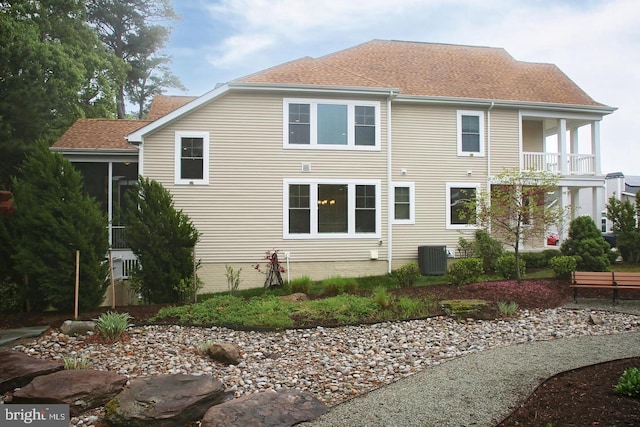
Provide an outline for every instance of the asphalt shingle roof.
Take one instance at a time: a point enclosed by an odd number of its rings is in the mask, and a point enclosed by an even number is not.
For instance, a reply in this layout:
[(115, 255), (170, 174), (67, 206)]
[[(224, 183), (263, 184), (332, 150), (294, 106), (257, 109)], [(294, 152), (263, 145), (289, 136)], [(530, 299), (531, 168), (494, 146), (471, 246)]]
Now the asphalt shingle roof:
[(150, 123), (150, 121), (134, 120), (98, 119), (79, 119), (53, 144), (52, 148), (61, 149), (86, 149), (137, 150), (137, 148), (129, 144), (125, 137), (130, 133)]
[(398, 88), (401, 95), (514, 101), (591, 106), (604, 106), (591, 98), (559, 69), (554, 64), (534, 63), (517, 61), (502, 48), (482, 47), (415, 42), (374, 40), (369, 42), (315, 59), (307, 57), (280, 65), (236, 80), (245, 83), (267, 83), (385, 88)]

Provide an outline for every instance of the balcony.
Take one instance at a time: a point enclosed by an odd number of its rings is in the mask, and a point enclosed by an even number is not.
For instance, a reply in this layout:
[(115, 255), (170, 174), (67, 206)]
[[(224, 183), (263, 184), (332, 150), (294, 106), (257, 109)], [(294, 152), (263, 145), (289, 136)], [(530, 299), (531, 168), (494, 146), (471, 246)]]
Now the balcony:
[(566, 154), (566, 168), (562, 168), (562, 163), (561, 154), (555, 153), (523, 152), (523, 166), (524, 170), (543, 171), (558, 174), (577, 176), (584, 175), (595, 175), (595, 156), (591, 154)]

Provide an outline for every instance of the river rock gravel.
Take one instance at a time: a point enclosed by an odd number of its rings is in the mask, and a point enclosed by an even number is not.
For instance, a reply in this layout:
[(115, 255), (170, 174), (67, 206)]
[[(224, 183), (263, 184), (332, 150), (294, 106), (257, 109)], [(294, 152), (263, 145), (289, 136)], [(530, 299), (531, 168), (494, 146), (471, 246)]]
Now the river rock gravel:
[[(111, 344), (100, 343), (90, 334), (70, 338), (53, 328), (33, 342), (16, 345), (14, 349), (42, 359), (61, 359), (65, 357), (87, 357), (91, 369), (112, 371), (132, 378), (142, 376), (171, 373), (212, 376), (222, 381), (236, 397), (265, 390), (291, 388), (308, 391), (328, 405), (332, 406), (440, 363), (465, 355), (514, 344), (582, 336), (618, 334), (640, 330), (640, 316), (585, 309), (522, 310), (517, 317), (487, 321), (467, 319), (459, 321), (446, 317), (436, 317), (420, 320), (334, 328), (299, 329), (269, 332), (239, 331), (219, 327), (149, 326), (136, 326), (128, 329), (128, 339)], [(241, 348), (241, 362), (237, 365), (226, 366), (213, 362), (200, 350), (209, 342), (231, 342)], [(90, 426), (97, 422), (103, 413), (101, 408), (70, 420), (72, 426)]]

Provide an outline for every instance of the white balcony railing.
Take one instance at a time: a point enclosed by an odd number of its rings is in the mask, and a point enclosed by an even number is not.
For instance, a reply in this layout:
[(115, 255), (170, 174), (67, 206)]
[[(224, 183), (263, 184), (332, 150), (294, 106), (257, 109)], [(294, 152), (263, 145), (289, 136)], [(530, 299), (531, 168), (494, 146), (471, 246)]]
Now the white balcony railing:
[[(544, 171), (557, 174), (562, 174), (563, 170), (561, 162), (561, 155), (556, 153), (523, 152), (523, 167), (525, 170)], [(566, 175), (595, 175), (595, 156), (591, 154), (567, 154), (567, 162)]]

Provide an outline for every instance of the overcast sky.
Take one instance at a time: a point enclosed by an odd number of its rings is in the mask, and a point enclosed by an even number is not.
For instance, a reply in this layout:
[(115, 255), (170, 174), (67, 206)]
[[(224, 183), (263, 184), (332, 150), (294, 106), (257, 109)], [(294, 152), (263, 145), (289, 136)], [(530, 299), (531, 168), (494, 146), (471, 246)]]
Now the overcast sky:
[[(304, 56), (318, 57), (374, 39), (446, 43), (505, 48), (516, 60), (555, 64), (595, 100), (619, 109), (603, 119), (601, 127), (603, 173), (620, 171), (627, 175), (640, 175), (640, 0), (281, 0), (174, 0), (174, 8), (183, 18), (176, 23), (166, 50), (173, 60), (172, 69), (188, 90), (187, 95), (201, 95), (213, 89), (215, 85)], [(167, 94), (184, 95), (182, 91), (168, 90)]]

